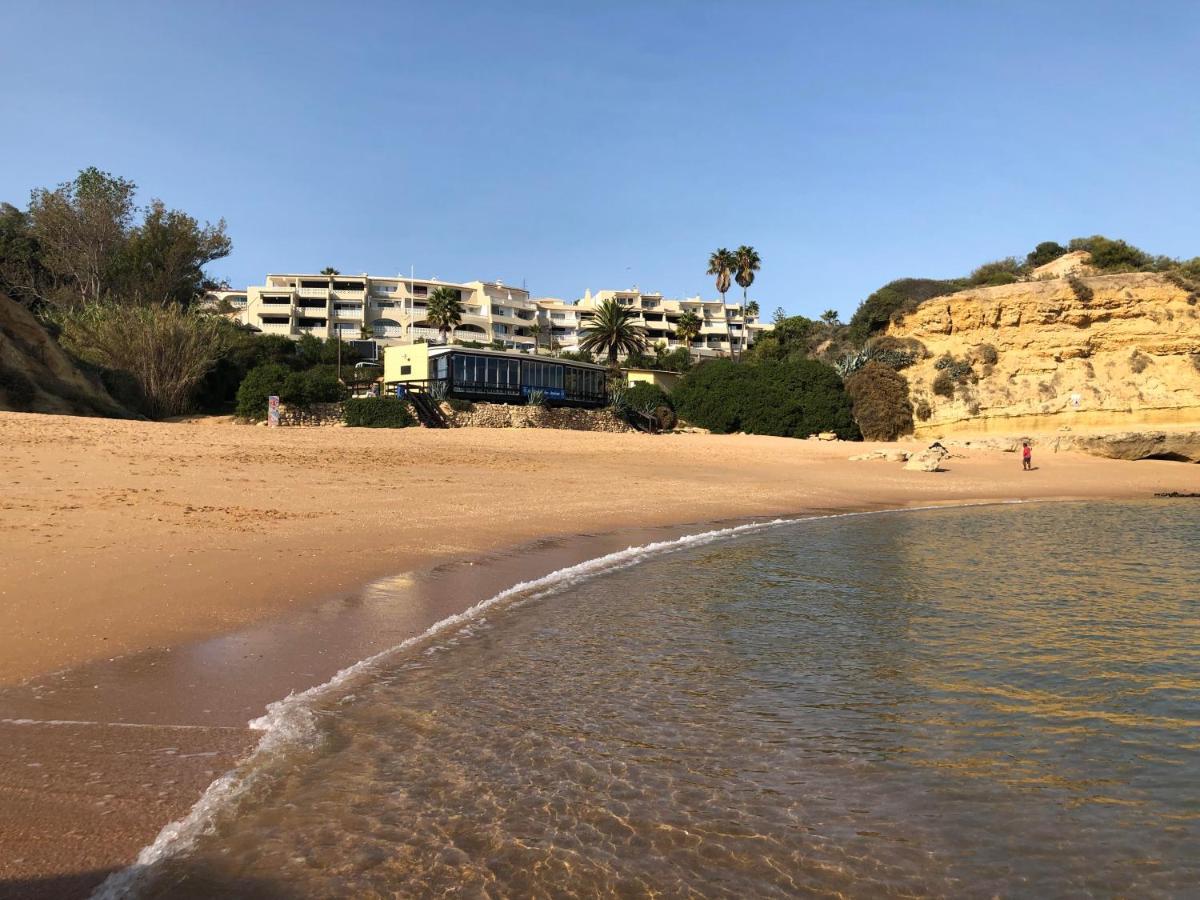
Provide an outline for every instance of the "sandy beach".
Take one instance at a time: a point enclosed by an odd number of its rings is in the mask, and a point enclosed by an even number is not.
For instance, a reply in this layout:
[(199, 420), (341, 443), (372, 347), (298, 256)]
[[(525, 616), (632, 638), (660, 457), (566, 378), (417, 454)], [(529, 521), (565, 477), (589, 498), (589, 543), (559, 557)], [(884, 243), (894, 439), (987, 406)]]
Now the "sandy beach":
[(4, 645), (0, 669), (0, 896), (68, 896), (85, 892), (109, 871), (122, 866), (256, 740), (244, 725), (271, 700), (318, 683), (354, 660), (392, 645), (518, 580), (621, 547), (748, 518), (1008, 499), (1137, 498), (1160, 491), (1200, 491), (1200, 467), (1170, 462), (1119, 462), (1071, 454), (1035, 454), (1036, 471), (1023, 473), (1016, 454), (956, 449), (941, 473), (906, 472), (896, 463), (847, 459), (873, 446), (745, 436), (606, 434), (536, 430), (379, 431), (338, 428), (269, 430), (214, 420), (163, 424), (1, 413), (0, 616)]

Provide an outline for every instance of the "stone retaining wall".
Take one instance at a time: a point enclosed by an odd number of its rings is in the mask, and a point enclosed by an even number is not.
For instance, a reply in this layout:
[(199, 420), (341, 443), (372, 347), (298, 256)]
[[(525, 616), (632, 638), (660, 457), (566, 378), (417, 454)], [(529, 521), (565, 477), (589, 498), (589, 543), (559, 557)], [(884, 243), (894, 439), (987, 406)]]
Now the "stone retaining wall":
[(338, 426), (343, 424), (344, 412), (344, 406), (341, 402), (313, 404), (310, 408), (293, 407), (280, 403), (280, 426)]
[(448, 406), (442, 406), (452, 427), (512, 428), (543, 428), (616, 433), (634, 430), (610, 409), (594, 410), (482, 403), (476, 403), (471, 411), (463, 412), (452, 411)]

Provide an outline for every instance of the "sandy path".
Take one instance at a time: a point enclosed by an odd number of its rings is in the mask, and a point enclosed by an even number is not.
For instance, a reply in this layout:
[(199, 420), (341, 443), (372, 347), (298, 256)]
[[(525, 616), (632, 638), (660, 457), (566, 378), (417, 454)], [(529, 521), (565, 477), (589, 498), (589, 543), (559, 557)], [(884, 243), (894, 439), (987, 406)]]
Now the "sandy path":
[(536, 430), (460, 430), (270, 429), (211, 423), (161, 424), (0, 413), (0, 634), (0, 684), (82, 662), (224, 632), (376, 577), (455, 556), (515, 545), (540, 536), (830, 508), (861, 508), (983, 498), (1145, 496), (1157, 490), (1200, 490), (1200, 467), (1160, 462), (1127, 463), (1063, 454), (1038, 457), (1039, 471), (1023, 474), (1014, 455), (992, 451), (967, 454), (938, 474), (907, 472), (895, 464), (846, 460), (870, 445), (828, 444), (753, 436), (602, 434)]

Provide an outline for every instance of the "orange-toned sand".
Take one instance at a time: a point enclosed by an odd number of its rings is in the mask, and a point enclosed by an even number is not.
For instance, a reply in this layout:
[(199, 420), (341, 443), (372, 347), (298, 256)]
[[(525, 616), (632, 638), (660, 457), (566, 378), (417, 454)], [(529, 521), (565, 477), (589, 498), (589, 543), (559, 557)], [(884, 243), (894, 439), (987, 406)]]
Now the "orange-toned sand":
[(267, 429), (214, 420), (168, 425), (0, 412), (0, 635), (0, 684), (92, 659), (184, 641), (249, 623), (388, 573), (449, 557), (521, 543), (535, 537), (623, 527), (793, 513), (816, 508), (849, 509), (992, 498), (1147, 496), (1156, 490), (1200, 490), (1200, 467), (1162, 462), (1121, 462), (1064, 454), (1037, 458), (1038, 471), (1024, 473), (1015, 455), (986, 450), (949, 460), (943, 473), (908, 472), (896, 463), (848, 461), (869, 446), (746, 436), (606, 434), (539, 430), (464, 430)]
[[(0, 897), (82, 897), (195, 802), (204, 786), (255, 743), (244, 723), (272, 699), (322, 681), (340, 667), (424, 629), (431, 622), (524, 577), (622, 546), (663, 537), (636, 528), (799, 513), (1012, 498), (1146, 497), (1159, 490), (1200, 491), (1200, 467), (1170, 462), (1120, 462), (1066, 454), (1035, 454), (1036, 472), (1022, 473), (1016, 454), (974, 450), (948, 460), (942, 473), (907, 472), (898, 463), (847, 460), (870, 446), (743, 436), (604, 434), (534, 430), (380, 431), (336, 428), (271, 430), (215, 420), (163, 425), (0, 412)], [(583, 541), (543, 542), (514, 554), (493, 554), (485, 566), (448, 565), (401, 604), (385, 589), (382, 606), (360, 587), (369, 580), (555, 536), (617, 531)]]

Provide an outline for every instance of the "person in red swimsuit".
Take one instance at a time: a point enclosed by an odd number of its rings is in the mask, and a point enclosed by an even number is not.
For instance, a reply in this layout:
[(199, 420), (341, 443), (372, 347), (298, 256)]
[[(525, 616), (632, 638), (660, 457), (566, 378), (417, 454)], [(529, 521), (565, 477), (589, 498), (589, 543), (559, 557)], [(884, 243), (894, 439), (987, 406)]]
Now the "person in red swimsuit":
[(1022, 462), (1023, 470), (1032, 470), (1031, 459), (1032, 452), (1030, 442), (1024, 441), (1022, 448)]

